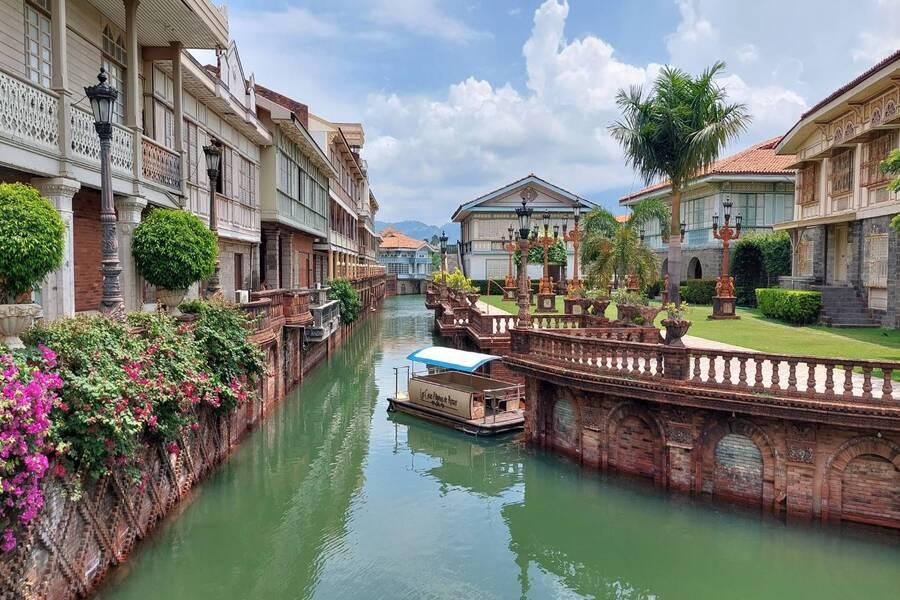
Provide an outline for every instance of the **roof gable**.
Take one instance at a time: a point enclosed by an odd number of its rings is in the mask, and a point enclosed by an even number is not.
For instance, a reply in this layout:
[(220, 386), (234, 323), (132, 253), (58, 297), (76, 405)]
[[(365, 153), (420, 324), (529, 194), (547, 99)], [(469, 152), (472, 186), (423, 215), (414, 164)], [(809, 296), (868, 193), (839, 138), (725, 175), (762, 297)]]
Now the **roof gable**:
[(564, 209), (570, 209), (579, 204), (584, 208), (591, 209), (598, 205), (534, 175), (530, 174), (526, 177), (506, 185), (464, 204), (457, 208), (452, 217), (453, 221), (459, 222), (474, 211), (492, 210), (511, 211), (521, 205), (520, 192), (527, 187), (534, 189), (537, 193), (535, 200), (528, 205), (533, 209), (545, 210)]

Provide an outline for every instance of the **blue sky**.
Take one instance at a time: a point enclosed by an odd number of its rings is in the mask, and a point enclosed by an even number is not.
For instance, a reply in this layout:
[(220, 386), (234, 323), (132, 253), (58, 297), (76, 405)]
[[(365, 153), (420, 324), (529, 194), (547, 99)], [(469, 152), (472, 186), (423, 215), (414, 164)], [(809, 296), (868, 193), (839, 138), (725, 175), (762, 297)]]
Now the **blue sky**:
[(236, 40), (247, 73), (255, 72), (257, 81), (310, 105), (310, 110), (332, 120), (363, 122), (367, 136), (364, 152), (383, 220), (417, 219), (434, 224), (444, 223), (457, 205), (531, 172), (616, 210), (619, 195), (641, 187), (605, 130), (616, 115), (613, 95), (620, 86), (649, 84), (661, 65), (671, 64), (696, 72), (718, 59), (727, 61), (729, 70), (721, 82), (733, 99), (747, 103), (755, 122), (733, 150), (784, 133), (805, 109), (900, 45), (900, 0), (858, 0), (854, 3), (832, 0), (756, 0), (750, 3), (728, 0), (555, 0), (520, 2), (509, 0), (293, 0), (280, 2), (229, 1), (231, 33)]

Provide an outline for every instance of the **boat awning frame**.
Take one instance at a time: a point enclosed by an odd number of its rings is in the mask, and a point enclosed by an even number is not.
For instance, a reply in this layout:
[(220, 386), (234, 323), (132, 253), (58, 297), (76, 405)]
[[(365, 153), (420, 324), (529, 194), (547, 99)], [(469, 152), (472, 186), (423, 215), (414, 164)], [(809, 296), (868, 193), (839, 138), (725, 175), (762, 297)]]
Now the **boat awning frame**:
[(465, 351), (439, 346), (432, 346), (417, 350), (408, 355), (408, 360), (425, 364), (468, 373), (473, 373), (486, 363), (503, 358), (499, 356)]

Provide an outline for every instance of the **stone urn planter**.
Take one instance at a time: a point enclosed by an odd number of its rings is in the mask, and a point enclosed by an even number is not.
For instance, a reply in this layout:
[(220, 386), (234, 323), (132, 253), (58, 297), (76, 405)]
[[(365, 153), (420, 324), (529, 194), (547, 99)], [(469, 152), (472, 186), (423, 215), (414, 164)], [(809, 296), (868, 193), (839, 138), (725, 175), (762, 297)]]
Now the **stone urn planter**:
[(692, 324), (690, 320), (663, 319), (662, 323), (666, 330), (665, 343), (667, 345), (681, 347), (685, 347), (682, 339), (689, 329)]
[(610, 302), (609, 298), (598, 299), (587, 299), (583, 300), (585, 308), (585, 312), (598, 316), (603, 317), (608, 306), (609, 306)]
[(639, 311), (640, 316), (644, 318), (644, 324), (648, 326), (653, 326), (655, 320), (659, 314), (662, 310), (662, 307), (640, 306)]
[(481, 294), (477, 293), (467, 293), (466, 296), (473, 307), (474, 306), (475, 306), (479, 300)]
[(35, 319), (42, 316), (41, 305), (30, 303), (28, 304), (0, 304), (0, 336), (2, 336), (2, 343), (10, 349), (20, 349), (25, 347), (20, 338), (21, 334), (31, 327)]
[(617, 304), (617, 319), (620, 321), (624, 321), (628, 323), (632, 323), (635, 317), (640, 316), (640, 309), (643, 308), (639, 305), (621, 304)]
[(173, 316), (177, 316), (181, 314), (178, 307), (184, 299), (187, 293), (187, 289), (177, 290), (171, 290), (159, 288), (158, 287), (156, 296), (158, 304), (165, 306), (167, 313)]

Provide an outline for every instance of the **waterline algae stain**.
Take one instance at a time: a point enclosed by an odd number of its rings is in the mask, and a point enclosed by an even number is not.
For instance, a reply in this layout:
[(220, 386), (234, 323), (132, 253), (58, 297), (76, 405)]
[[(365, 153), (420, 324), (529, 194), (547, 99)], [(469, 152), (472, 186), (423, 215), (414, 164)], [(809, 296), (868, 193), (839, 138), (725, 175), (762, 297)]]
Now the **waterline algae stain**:
[(195, 498), (138, 549), (128, 563), (114, 573), (99, 594), (102, 599), (216, 599), (577, 598), (741, 599), (750, 598), (895, 598), (900, 585), (900, 539), (895, 533), (862, 534), (830, 527), (787, 526), (770, 517), (730, 510), (602, 476), (553, 456), (526, 448), (517, 436), (480, 440), (401, 414), (387, 414), (385, 398), (394, 390), (393, 369), (412, 349), (432, 344), (431, 314), (422, 307), (422, 297), (387, 298), (383, 311), (360, 326), (328, 363), (315, 370), (197, 491)]

